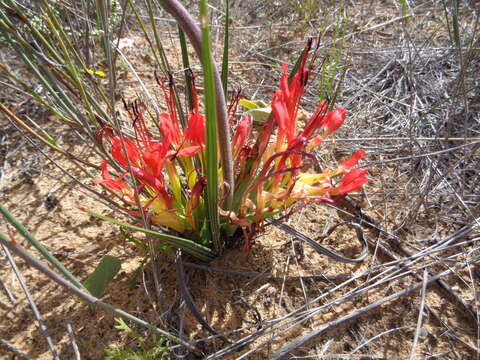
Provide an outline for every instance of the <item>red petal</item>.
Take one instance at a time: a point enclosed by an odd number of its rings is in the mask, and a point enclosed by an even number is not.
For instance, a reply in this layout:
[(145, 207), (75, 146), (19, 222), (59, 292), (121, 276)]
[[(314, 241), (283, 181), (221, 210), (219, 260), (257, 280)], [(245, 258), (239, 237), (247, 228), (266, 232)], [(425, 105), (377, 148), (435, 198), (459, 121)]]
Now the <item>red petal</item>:
[(132, 165), (131, 170), (133, 174), (138, 180), (147, 185), (155, 189), (162, 197), (165, 201), (168, 208), (170, 209), (172, 204), (172, 200), (165, 189), (163, 182), (163, 177), (156, 177), (142, 169)]
[(247, 141), (251, 131), (252, 127), (252, 117), (248, 115), (244, 115), (239, 122), (236, 128), (235, 133), (233, 139), (233, 144), (234, 152), (236, 153), (243, 148)]
[(355, 180), (355, 179), (359, 177), (363, 177), (369, 171), (366, 169), (353, 169), (344, 176), (340, 181), (341, 184), (344, 185), (348, 184)]
[(195, 145), (196, 146), (192, 146), (183, 148), (177, 152), (172, 152), (178, 156), (182, 157), (187, 156), (193, 156), (201, 150), (201, 146)]
[(339, 165), (339, 168), (345, 169), (349, 169), (355, 166), (358, 162), (358, 161), (364, 157), (365, 157), (365, 151), (363, 150), (358, 150), (348, 159), (343, 162)]
[(303, 134), (303, 136), (308, 137), (312, 136), (312, 135), (316, 129), (317, 130), (321, 125), (322, 127), (326, 119), (325, 113), (327, 109), (327, 105), (325, 102), (321, 102), (317, 107), (316, 111), (315, 112), (312, 116), (309, 121), (306, 125)]
[(290, 88), (288, 78), (288, 64), (284, 63), (283, 65), (282, 63), (282, 69), (283, 71), (282, 76), (280, 82), (280, 88), (286, 98), (288, 98), (290, 95)]
[(346, 194), (357, 190), (363, 185), (369, 181), (370, 179), (364, 176), (361, 176), (351, 180), (350, 182), (340, 186), (341, 187), (337, 188), (337, 192), (340, 194)]
[(286, 132), (288, 128), (289, 118), (288, 110), (284, 101), (283, 100), (283, 94), (281, 91), (277, 91), (274, 95), (272, 102), (272, 114), (276, 120), (279, 127), (281, 131)]
[(101, 163), (102, 173), (102, 179), (93, 179), (94, 184), (102, 184), (114, 190), (117, 190), (122, 191), (123, 189), (127, 189), (128, 187), (127, 183), (122, 180), (121, 180), (123, 176), (118, 179), (113, 179), (109, 173), (108, 169), (108, 165), (107, 161), (103, 160)]
[(143, 154), (143, 161), (151, 173), (156, 177), (160, 177), (162, 173), (163, 165), (165, 157), (168, 151), (168, 149), (166, 146), (154, 143), (149, 146), (147, 150)]
[[(127, 159), (124, 155), (124, 153), (121, 139), (116, 136), (112, 138), (112, 148), (111, 153), (113, 158), (115, 158), (124, 168), (128, 167)], [(136, 144), (131, 141), (127, 139), (124, 139), (125, 148), (127, 156), (130, 162), (134, 165), (138, 164), (140, 154)]]
[(181, 142), (180, 137), (181, 135), (179, 127), (168, 113), (163, 113), (159, 115), (159, 124), (165, 140), (168, 144), (177, 145)]
[(205, 177), (201, 177), (196, 183), (193, 188), (191, 192), (191, 196), (188, 205), (190, 206), (189, 210), (193, 211), (194, 210), (200, 205), (200, 201), (201, 195), (207, 183)]
[(343, 108), (339, 108), (334, 110), (327, 114), (323, 125), (325, 130), (325, 136), (335, 131), (342, 126), (346, 118), (346, 110)]
[(189, 121), (188, 128), (185, 132), (185, 136), (187, 140), (189, 140), (192, 144), (199, 145), (205, 145), (205, 118), (200, 114), (196, 112), (192, 112), (189, 117)]

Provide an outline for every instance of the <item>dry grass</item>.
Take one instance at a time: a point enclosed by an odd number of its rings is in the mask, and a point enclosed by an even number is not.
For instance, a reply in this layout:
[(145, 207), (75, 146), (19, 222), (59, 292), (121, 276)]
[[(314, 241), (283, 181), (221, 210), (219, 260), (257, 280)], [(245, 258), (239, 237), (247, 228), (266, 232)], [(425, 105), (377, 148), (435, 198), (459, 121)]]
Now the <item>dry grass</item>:
[[(96, 264), (99, 253), (117, 253), (126, 258), (120, 278), (109, 287), (109, 301), (148, 320), (196, 340), (203, 353), (199, 358), (252, 359), (276, 358), (323, 359), (474, 359), (480, 358), (479, 286), (480, 162), (479, 3), (472, 1), (461, 2), (459, 11), (460, 47), (451, 38), (451, 4), (447, 0), (448, 21), (442, 1), (411, 1), (406, 9), (396, 1), (353, 1), (346, 4), (349, 24), (346, 39), (348, 69), (337, 105), (347, 107), (349, 115), (345, 128), (328, 147), (330, 151), (318, 154), (322, 160), (337, 161), (358, 148), (366, 149), (372, 179), (365, 191), (337, 207), (308, 206), (289, 218), (290, 225), (315, 239), (328, 224), (352, 219), (361, 223), (370, 246), (370, 256), (360, 264), (337, 263), (275, 228), (269, 228), (247, 258), (234, 248), (208, 266), (185, 263), (189, 289), (198, 309), (214, 329), (234, 341), (212, 340), (183, 305), (176, 286), (175, 267), (166, 260), (161, 264), (162, 302), (155, 293), (151, 274), (147, 268), (138, 286), (129, 289), (128, 281), (138, 263), (131, 246), (122, 244), (115, 227), (97, 223), (78, 211), (78, 202), (96, 203), (80, 191), (2, 118), (0, 158), (0, 199), (82, 280)], [(317, 14), (306, 11), (301, 19), (286, 1), (235, 1), (233, 9), (231, 86), (241, 87), (245, 96), (268, 101), (277, 85), (281, 62), (293, 62), (307, 35), (323, 34), (321, 53), (327, 53), (331, 47), (332, 26), (337, 16), (336, 2), (321, 1)], [(126, 342), (113, 328), (112, 317), (75, 301), (21, 262), (17, 262), (62, 359), (74, 358), (74, 338), (84, 359), (99, 359), (104, 347)], [(5, 257), (0, 257), (0, 319), (0, 353), (10, 357), (16, 349), (36, 358), (51, 358), (45, 340), (40, 337), (27, 303)], [(359, 250), (352, 231), (343, 227), (322, 243), (353, 257)], [(20, 115), (44, 116), (32, 102), (0, 91), (0, 101), (16, 106)], [(318, 97), (318, 80), (313, 80), (303, 107), (311, 111)], [(136, 65), (148, 76), (151, 66), (147, 55), (138, 53)], [(221, 14), (213, 9), (214, 38), (221, 42)], [(163, 21), (162, 34), (166, 39), (176, 36), (172, 22)], [(131, 75), (122, 80), (128, 94), (134, 96)], [(45, 118), (43, 125), (53, 129), (57, 124)], [(64, 319), (74, 327), (69, 337)], [(74, 144), (71, 151), (88, 151)], [(173, 358), (184, 350), (174, 347)], [(222, 8), (218, 0), (212, 8)]]

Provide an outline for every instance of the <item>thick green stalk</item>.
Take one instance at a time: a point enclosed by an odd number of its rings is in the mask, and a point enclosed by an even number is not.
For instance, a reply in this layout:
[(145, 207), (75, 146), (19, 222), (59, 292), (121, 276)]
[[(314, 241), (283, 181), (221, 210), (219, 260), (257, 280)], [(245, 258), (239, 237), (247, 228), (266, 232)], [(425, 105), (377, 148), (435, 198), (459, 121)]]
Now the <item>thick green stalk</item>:
[(204, 89), (206, 120), (206, 162), (207, 184), (207, 212), (209, 223), (208, 223), (212, 236), (212, 242), (217, 253), (221, 251), (222, 247), (220, 239), (218, 203), (218, 165), (217, 130), (216, 126), (217, 118), (217, 114), (215, 94), (215, 78), (213, 72), (213, 66), (212, 62), (210, 32), (208, 18), (208, 10), (206, 0), (200, 0), (200, 16), (202, 35), (202, 60), (204, 75)]
[[(212, 65), (212, 71), (215, 81), (215, 92), (217, 116), (217, 122), (219, 149), (221, 157), (223, 177), (229, 187), (228, 208), (233, 197), (234, 184), (233, 160), (230, 141), (231, 137), (225, 98), (220, 76), (216, 68), (215, 62), (210, 58)], [(187, 10), (176, 0), (159, 0), (162, 7), (174, 17), (178, 24), (188, 37), (197, 55), (202, 59), (202, 35), (201, 30)]]

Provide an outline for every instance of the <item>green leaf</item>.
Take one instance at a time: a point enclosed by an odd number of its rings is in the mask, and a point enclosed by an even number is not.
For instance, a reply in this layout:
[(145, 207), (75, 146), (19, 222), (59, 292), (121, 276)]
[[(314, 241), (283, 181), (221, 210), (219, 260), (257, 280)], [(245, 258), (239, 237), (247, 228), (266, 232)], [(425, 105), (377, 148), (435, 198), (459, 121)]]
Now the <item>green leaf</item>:
[(113, 256), (104, 256), (97, 267), (90, 277), (85, 281), (84, 285), (92, 295), (98, 298), (102, 296), (104, 291), (107, 286), (113, 279), (120, 269), (121, 267), (121, 263), (119, 259)]
[(200, 0), (199, 4), (200, 12), (200, 22), (202, 33), (202, 63), (204, 74), (204, 91), (206, 122), (206, 150), (207, 204), (207, 214), (208, 224), (212, 239), (213, 247), (218, 254), (221, 251), (223, 244), (220, 238), (218, 204), (218, 170), (219, 168), (218, 153), (217, 114), (216, 103), (215, 82), (212, 53), (207, 2), (206, 0)]
[(240, 99), (239, 104), (248, 110), (248, 114), (252, 116), (254, 122), (258, 124), (262, 124), (266, 122), (269, 118), (271, 114), (272, 110), (270, 106), (264, 102), (260, 100), (254, 100)]
[(114, 327), (115, 329), (124, 331), (128, 333), (133, 333), (133, 331), (126, 323), (122, 318), (116, 318), (114, 319), (117, 324)]
[(134, 238), (128, 231), (121, 227), (120, 226), (120, 230), (121, 236), (126, 240), (124, 241), (130, 242), (138, 246), (138, 253), (143, 255), (148, 253), (149, 250), (147, 245), (144, 243)]
[(163, 241), (165, 244), (182, 249), (182, 250), (199, 259), (205, 261), (211, 261), (215, 256), (212, 250), (190, 240), (179, 237), (150, 230), (121, 221), (104, 215), (98, 214), (85, 208), (86, 212), (98, 218), (120, 226), (124, 228), (136, 231), (139, 231)]
[(271, 107), (267, 107), (263, 108), (253, 109), (248, 112), (252, 117), (254, 122), (257, 123), (262, 124), (266, 122), (270, 117), (272, 111)]
[(263, 108), (265, 108), (269, 106), (264, 102), (260, 100), (256, 100), (240, 99), (238, 104), (249, 110)]
[(225, 14), (224, 37), (223, 51), (222, 67), (221, 76), (223, 88), (224, 92), (226, 98), (228, 94), (228, 77), (229, 55), (229, 39), (230, 17), (230, 0), (225, 0)]

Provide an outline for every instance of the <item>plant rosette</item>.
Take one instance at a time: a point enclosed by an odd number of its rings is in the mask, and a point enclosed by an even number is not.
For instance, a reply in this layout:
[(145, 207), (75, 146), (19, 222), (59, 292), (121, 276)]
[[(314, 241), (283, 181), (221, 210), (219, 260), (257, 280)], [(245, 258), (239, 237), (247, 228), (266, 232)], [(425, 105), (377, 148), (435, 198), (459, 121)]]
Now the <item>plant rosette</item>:
[[(355, 167), (365, 155), (364, 150), (358, 150), (334, 169), (327, 168), (316, 173), (310, 171), (317, 158), (311, 152), (322, 144), (324, 139), (342, 126), (346, 117), (346, 109), (340, 108), (328, 111), (328, 104), (321, 102), (303, 128), (298, 127), (297, 114), (301, 98), (305, 91), (315, 60), (315, 52), (307, 65), (311, 46), (309, 42), (293, 75), (289, 77), (287, 64), (283, 64), (283, 73), (280, 80), (280, 89), (275, 92), (271, 104), (271, 112), (260, 130), (254, 129), (252, 116), (247, 111), (235, 125), (235, 119), (238, 97), (233, 100), (229, 108), (229, 122), (234, 129), (231, 143), (235, 174), (235, 187), (233, 191), (233, 201), (227, 202), (229, 189), (222, 178), (222, 168), (218, 166), (219, 199), (218, 208), (223, 239), (223, 243), (240, 229), (244, 236), (244, 251), (249, 251), (255, 233), (262, 229), (262, 225), (266, 219), (281, 214), (289, 214), (297, 203), (333, 203), (349, 193), (357, 191), (369, 180), (366, 175), (367, 169)], [(125, 107), (132, 121), (132, 130), (130, 134), (104, 126), (98, 134), (98, 140), (111, 153), (112, 159), (101, 161), (102, 177), (93, 181), (119, 193), (126, 205), (125, 211), (133, 215), (145, 218), (149, 224), (166, 228), (204, 247), (213, 248), (206, 218), (206, 188), (208, 181), (206, 173), (205, 117), (200, 113), (197, 94), (194, 86), (193, 97), (193, 107), (188, 116), (188, 123), (185, 129), (181, 127), (174, 100), (173, 86), (163, 89), (168, 111), (159, 115), (155, 123), (158, 135), (153, 135), (139, 107), (135, 104)], [(108, 170), (109, 165), (120, 170), (120, 175), (113, 177)]]

